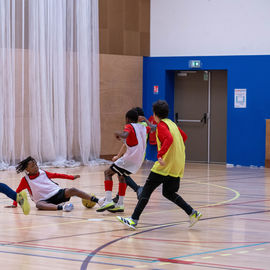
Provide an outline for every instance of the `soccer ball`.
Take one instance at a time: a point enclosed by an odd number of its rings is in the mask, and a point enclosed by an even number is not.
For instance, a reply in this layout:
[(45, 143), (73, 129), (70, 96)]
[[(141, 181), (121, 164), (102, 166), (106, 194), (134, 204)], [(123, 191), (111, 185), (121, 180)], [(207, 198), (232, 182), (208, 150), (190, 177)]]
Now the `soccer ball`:
[[(82, 199), (82, 204), (87, 208), (93, 208), (95, 206), (96, 202), (90, 201), (92, 200)], [(94, 194), (91, 194), (91, 196), (94, 196)]]

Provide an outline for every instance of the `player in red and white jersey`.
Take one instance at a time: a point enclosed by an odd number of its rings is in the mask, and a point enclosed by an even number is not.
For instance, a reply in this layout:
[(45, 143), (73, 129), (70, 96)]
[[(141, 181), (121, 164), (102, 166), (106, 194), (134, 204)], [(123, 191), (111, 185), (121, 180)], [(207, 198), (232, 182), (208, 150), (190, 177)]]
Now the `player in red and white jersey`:
[[(111, 212), (124, 212), (124, 206), (123, 202), (127, 185), (126, 185), (125, 181), (125, 177), (133, 173), (136, 173), (141, 166), (144, 160), (145, 151), (146, 147), (146, 136), (150, 131), (150, 127), (146, 127), (138, 123), (138, 113), (134, 110), (129, 110), (126, 114), (126, 125), (123, 131), (115, 133), (116, 138), (120, 140), (124, 140), (126, 145), (126, 149), (125, 153), (110, 166), (110, 168), (105, 171), (105, 201), (101, 207), (96, 212), (102, 212), (108, 210)], [(112, 194), (113, 182), (112, 177), (115, 173), (118, 175), (119, 182), (119, 186), (118, 190), (119, 198), (118, 202), (115, 205), (112, 199)]]
[[(18, 193), (23, 190), (27, 189), (30, 195), (31, 199), (35, 202), (36, 206), (39, 210), (62, 210), (68, 212), (73, 209), (73, 204), (69, 203), (64, 205), (61, 204), (69, 201), (72, 196), (76, 196), (84, 199), (93, 201), (98, 203), (99, 200), (94, 196), (91, 196), (83, 191), (76, 188), (66, 188), (62, 189), (59, 185), (51, 180), (53, 178), (60, 178), (65, 179), (74, 180), (80, 177), (80, 175), (69, 175), (63, 174), (53, 173), (39, 169), (36, 160), (30, 156), (19, 163), (16, 168), (17, 173), (25, 171), (26, 173), (22, 179), (16, 191)], [(13, 206), (16, 207), (18, 202), (14, 201)]]

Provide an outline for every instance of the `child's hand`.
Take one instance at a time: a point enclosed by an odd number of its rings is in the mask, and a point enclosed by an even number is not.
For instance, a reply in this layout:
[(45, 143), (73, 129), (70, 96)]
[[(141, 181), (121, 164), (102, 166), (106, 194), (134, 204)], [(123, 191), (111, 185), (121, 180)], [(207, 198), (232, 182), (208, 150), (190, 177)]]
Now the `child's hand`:
[(113, 155), (112, 161), (114, 162), (119, 159), (118, 155), (114, 156)]
[(7, 208), (16, 208), (18, 206), (13, 205), (10, 205), (6, 206), (3, 207)]
[(121, 137), (116, 133), (115, 132), (115, 136), (117, 140), (121, 140)]
[(159, 162), (161, 166), (165, 166), (166, 164), (162, 158), (158, 158), (158, 162)]
[(143, 116), (138, 116), (138, 122), (146, 121), (144, 120), (147, 119)]
[(74, 175), (74, 180), (81, 177), (80, 176), (80, 175)]

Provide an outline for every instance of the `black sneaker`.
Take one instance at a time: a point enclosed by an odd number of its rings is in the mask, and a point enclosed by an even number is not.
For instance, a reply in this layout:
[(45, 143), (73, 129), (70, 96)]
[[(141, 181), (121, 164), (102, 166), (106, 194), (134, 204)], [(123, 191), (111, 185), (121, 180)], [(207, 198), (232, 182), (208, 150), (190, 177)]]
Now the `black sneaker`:
[(114, 203), (118, 203), (119, 199), (119, 194), (117, 194), (113, 199), (113, 201)]

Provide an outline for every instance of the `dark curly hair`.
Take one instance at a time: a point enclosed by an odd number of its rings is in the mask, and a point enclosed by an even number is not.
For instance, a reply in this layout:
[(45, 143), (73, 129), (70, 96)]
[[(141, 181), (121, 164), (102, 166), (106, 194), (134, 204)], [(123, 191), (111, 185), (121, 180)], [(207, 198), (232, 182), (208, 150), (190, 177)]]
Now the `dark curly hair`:
[(136, 123), (138, 122), (138, 115), (137, 111), (136, 111), (132, 109), (133, 110), (129, 110), (126, 114), (126, 118), (128, 118), (131, 122)]
[(139, 117), (140, 116), (144, 116), (144, 112), (142, 108), (140, 107), (135, 107), (131, 109), (137, 111)]
[(19, 173), (24, 171), (27, 167), (29, 162), (32, 161), (36, 162), (36, 161), (33, 157), (29, 156), (27, 158), (18, 163), (18, 165), (16, 167), (16, 172)]

